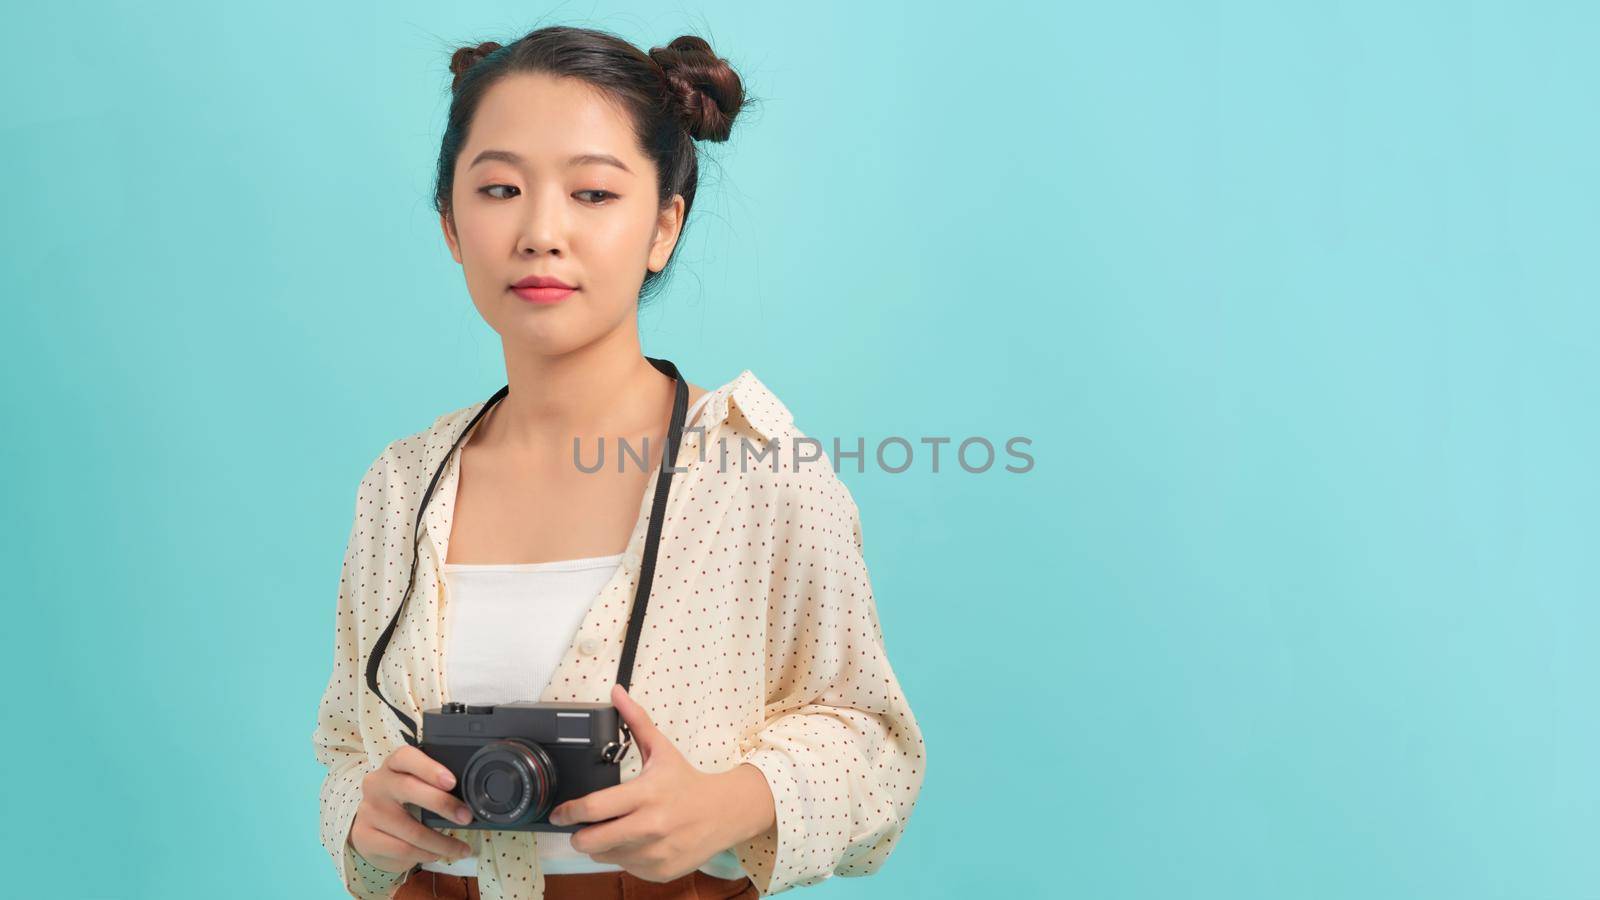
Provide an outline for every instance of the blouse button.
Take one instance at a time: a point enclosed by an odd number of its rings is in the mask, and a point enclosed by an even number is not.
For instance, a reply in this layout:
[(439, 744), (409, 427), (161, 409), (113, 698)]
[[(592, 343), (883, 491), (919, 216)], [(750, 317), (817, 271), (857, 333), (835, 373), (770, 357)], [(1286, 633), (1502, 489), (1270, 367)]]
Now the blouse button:
[(584, 637), (579, 644), (579, 649), (581, 653), (588, 655), (592, 655), (598, 651), (599, 643), (597, 639), (592, 637)]
[(640, 564), (640, 557), (636, 552), (629, 550), (624, 556), (624, 562), (627, 568), (632, 569), (636, 569)]

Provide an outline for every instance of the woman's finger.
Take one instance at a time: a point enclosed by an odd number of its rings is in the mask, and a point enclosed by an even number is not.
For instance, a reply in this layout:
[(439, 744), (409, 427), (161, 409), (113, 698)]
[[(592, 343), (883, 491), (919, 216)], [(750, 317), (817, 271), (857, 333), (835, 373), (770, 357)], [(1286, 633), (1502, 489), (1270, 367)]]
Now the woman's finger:
[(432, 856), (445, 857), (460, 857), (470, 852), (472, 848), (464, 842), (424, 825), (401, 806), (385, 804), (383, 808), (374, 810), (373, 827), (387, 836), (402, 841)]
[(581, 829), (570, 836), (569, 841), (573, 849), (588, 855), (597, 862), (602, 862), (596, 854), (629, 849), (656, 840), (659, 836), (643, 829), (634, 817), (624, 817)]
[(461, 825), (469, 824), (473, 817), (466, 804), (452, 795), (412, 775), (398, 775), (391, 783), (391, 796), (397, 801), (410, 803), (431, 811)]
[(409, 842), (387, 833), (366, 822), (357, 822), (352, 826), (351, 843), (366, 860), (384, 871), (402, 872), (419, 863), (436, 861), (441, 857), (417, 847)]
[(430, 757), (420, 749), (414, 746), (407, 745), (391, 753), (384, 762), (384, 766), (395, 772), (409, 774), (438, 787), (448, 790), (454, 788), (454, 777), (448, 768)]

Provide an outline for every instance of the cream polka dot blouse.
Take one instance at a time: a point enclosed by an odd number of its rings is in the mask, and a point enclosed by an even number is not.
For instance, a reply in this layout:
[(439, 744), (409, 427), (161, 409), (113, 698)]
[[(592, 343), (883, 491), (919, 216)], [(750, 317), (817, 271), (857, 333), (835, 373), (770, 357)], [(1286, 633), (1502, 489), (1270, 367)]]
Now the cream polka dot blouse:
[[(862, 551), (862, 530), (854, 500), (819, 447), (805, 442), (784, 405), (748, 369), (708, 395), (698, 428), (686, 428), (666, 507), (655, 576), (629, 690), (684, 756), (704, 772), (721, 772), (748, 761), (762, 771), (775, 796), (776, 826), (731, 849), (764, 896), (832, 877), (868, 875), (880, 868), (903, 833), (920, 791), (926, 766), (922, 734), (888, 660)], [(328, 770), (320, 792), (321, 840), (351, 895), (363, 898), (393, 897), (406, 875), (377, 870), (346, 844), (366, 774), (405, 744), (398, 719), (365, 685), (365, 661), (405, 592), (418, 504), (434, 469), (484, 401), (439, 417), (428, 429), (389, 444), (361, 479), (336, 599), (333, 666), (312, 736), (316, 757)], [(384, 695), (420, 724), (423, 710), (446, 702), (440, 668), (446, 635), (440, 574), (447, 552), (460, 468), (457, 447), (424, 516), (414, 591), (379, 668)], [(659, 469), (651, 472), (623, 562), (590, 607), (539, 701), (607, 702), (616, 677)], [(544, 895), (535, 832), (446, 828), (474, 850), (485, 900), (536, 900)], [(635, 746), (622, 759), (620, 778), (625, 782), (640, 772)], [(755, 453), (771, 445), (777, 451), (739, 465), (744, 438)]]

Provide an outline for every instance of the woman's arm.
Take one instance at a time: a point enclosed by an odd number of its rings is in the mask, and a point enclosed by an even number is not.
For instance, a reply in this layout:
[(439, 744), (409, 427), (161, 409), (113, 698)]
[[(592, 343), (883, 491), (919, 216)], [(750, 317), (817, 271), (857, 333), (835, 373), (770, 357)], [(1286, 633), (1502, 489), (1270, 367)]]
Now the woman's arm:
[(350, 828), (361, 799), (362, 778), (379, 764), (371, 759), (360, 736), (359, 717), (365, 691), (359, 655), (358, 618), (355, 599), (367, 589), (368, 577), (375, 560), (362, 558), (368, 552), (361, 518), (373, 515), (372, 505), (383, 485), (385, 453), (370, 465), (357, 490), (354, 519), (343, 560), (336, 606), (332, 672), (319, 707), (317, 726), (312, 736), (317, 760), (329, 768), (320, 790), (321, 840), (350, 894), (363, 899), (390, 898), (407, 873), (391, 873), (371, 865), (348, 844)]
[(802, 476), (800, 490), (786, 491), (768, 600), (765, 723), (755, 734), (741, 741), (742, 761), (754, 765), (766, 777), (776, 804), (775, 826), (732, 849), (765, 895), (832, 877), (871, 874), (881, 866), (905, 829), (926, 772), (922, 735), (888, 661), (863, 555), (860, 522), (853, 500), (824, 458), (816, 477)]

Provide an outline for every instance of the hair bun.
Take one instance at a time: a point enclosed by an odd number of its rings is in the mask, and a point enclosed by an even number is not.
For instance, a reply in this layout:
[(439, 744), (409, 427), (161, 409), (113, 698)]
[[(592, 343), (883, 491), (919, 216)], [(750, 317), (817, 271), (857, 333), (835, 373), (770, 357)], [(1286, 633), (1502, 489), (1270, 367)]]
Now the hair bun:
[(666, 80), (668, 99), (676, 108), (690, 136), (695, 140), (724, 141), (729, 137), (735, 117), (744, 104), (744, 88), (741, 80), (726, 59), (718, 57), (702, 37), (684, 34), (663, 47), (652, 48), (648, 54), (659, 65)]
[(469, 70), (480, 61), (495, 51), (501, 49), (503, 45), (494, 41), (486, 41), (472, 47), (462, 47), (454, 52), (450, 61), (449, 68), (453, 76), (451, 90), (455, 91)]

